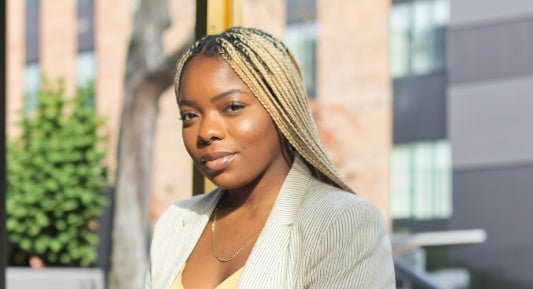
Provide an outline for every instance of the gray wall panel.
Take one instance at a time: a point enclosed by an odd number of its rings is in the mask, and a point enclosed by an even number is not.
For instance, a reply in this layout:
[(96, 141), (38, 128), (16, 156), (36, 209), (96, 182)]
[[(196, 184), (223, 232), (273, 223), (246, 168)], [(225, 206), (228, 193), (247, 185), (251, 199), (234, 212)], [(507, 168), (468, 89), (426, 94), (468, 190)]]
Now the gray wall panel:
[(453, 206), (453, 215), (449, 222), (450, 229), (462, 229), (481, 228), (487, 231), (487, 242), (479, 244), (454, 248), (453, 256), (455, 261), (469, 264), (477, 268), (493, 271), (499, 277), (504, 277), (521, 283), (524, 287), (515, 286), (502, 288), (533, 288), (533, 233), (533, 228), (531, 224), (533, 217), (533, 163), (528, 165), (495, 169), (475, 170), (454, 170), (453, 177), (453, 189), (454, 193)]
[(394, 143), (401, 143), (441, 139), (446, 138), (446, 76), (444, 72), (427, 75), (408, 77), (394, 80), (393, 85), (394, 94), (393, 103), (393, 137)]
[(458, 0), (451, 0), (451, 22), (452, 26), (468, 25), (477, 24), (484, 22), (498, 21), (504, 19), (521, 17), (529, 15), (533, 15), (533, 1), (529, 0)]
[(533, 75), (529, 77), (509, 79), (496, 81), (453, 86), (449, 89), (448, 102), (448, 130), (452, 147), (452, 163), (455, 168), (464, 167), (479, 167), (497, 165), (505, 165), (511, 163), (521, 163), (533, 161)]
[(463, 28), (454, 28), (450, 30), (448, 43), (449, 74), (451, 83), (479, 81), (497, 78), (518, 76), (525, 74), (533, 74), (533, 15), (529, 18), (521, 19), (489, 25)]
[(448, 131), (452, 152), (453, 176), (453, 214), (449, 221), (449, 229), (464, 229), (481, 228), (487, 231), (487, 241), (482, 244), (453, 247), (452, 256), (457, 263), (462, 263), (471, 269), (484, 270), (486, 283), (478, 284), (476, 288), (495, 289), (509, 288), (518, 289), (533, 288), (533, 206), (533, 0), (451, 0), (450, 26), (448, 40), (448, 74), (449, 78), (447, 115)]

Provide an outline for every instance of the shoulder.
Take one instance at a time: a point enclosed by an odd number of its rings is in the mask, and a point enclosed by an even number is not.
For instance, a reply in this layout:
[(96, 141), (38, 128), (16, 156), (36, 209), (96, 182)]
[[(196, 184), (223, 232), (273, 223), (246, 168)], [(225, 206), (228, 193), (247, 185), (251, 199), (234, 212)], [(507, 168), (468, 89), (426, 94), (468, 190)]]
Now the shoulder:
[(189, 213), (192, 208), (198, 206), (208, 201), (212, 197), (213, 193), (198, 195), (182, 200), (177, 201), (166, 209), (161, 215), (158, 219), (155, 226), (155, 230), (161, 227), (166, 227), (171, 225), (181, 218), (185, 214)]
[(298, 224), (303, 230), (321, 237), (339, 230), (344, 234), (353, 236), (364, 227), (371, 227), (371, 231), (375, 231), (376, 234), (383, 234), (386, 230), (383, 216), (380, 210), (376, 206), (366, 199), (358, 195), (332, 186), (315, 179), (313, 179), (310, 184), (301, 205), (297, 220)]
[(354, 219), (383, 218), (381, 212), (375, 205), (365, 198), (354, 193), (348, 192), (336, 187), (330, 185), (313, 178), (308, 186), (308, 190), (302, 202), (301, 209), (301, 214), (311, 214), (317, 217), (305, 216), (312, 219), (317, 218), (329, 220), (344, 215), (351, 215)]
[(303, 200), (298, 220), (300, 247), (305, 248), (301, 255), (307, 265), (304, 270), (305, 282), (309, 288), (394, 288), (394, 274), (390, 244), (383, 216), (379, 209), (369, 201), (360, 196), (331, 186), (313, 179)]

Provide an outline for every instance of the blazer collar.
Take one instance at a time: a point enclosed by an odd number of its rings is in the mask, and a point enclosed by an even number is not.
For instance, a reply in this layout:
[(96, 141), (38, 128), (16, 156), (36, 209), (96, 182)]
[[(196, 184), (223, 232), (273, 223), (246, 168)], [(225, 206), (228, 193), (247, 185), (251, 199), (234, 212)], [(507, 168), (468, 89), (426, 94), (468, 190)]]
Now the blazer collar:
[(192, 223), (198, 225), (203, 222), (207, 223), (210, 217), (223, 195), (223, 190), (216, 188), (216, 189), (207, 194), (203, 196), (197, 196), (201, 199), (200, 201), (194, 200), (192, 205), (187, 209), (186, 208), (185, 213), (180, 223), (177, 223), (178, 226), (184, 226)]
[(291, 168), (281, 188), (276, 201), (272, 209), (269, 219), (273, 219), (280, 224), (285, 225), (289, 225), (293, 224), (304, 195), (311, 177), (311, 174), (309, 169), (299, 155), (296, 155)]
[(271, 276), (280, 266), (282, 261), (287, 259), (289, 254), (288, 249), (290, 240), (292, 225), (298, 213), (301, 203), (310, 183), (311, 175), (309, 170), (301, 158), (297, 155), (279, 193), (270, 215), (246, 263), (237, 287), (240, 288), (255, 288), (259, 285), (265, 288), (270, 287), (266, 285), (272, 282)]
[(179, 271), (184, 265), (186, 261), (199, 239), (207, 223), (212, 212), (223, 194), (219, 188), (206, 195), (196, 196), (188, 200), (180, 202), (182, 203), (176, 206), (177, 210), (175, 215), (180, 217), (173, 218), (169, 228), (165, 232), (165, 237), (161, 238), (165, 241), (165, 245), (161, 250), (160, 256), (166, 256), (173, 259), (171, 263), (165, 263), (168, 268), (151, 273), (160, 275), (160, 277), (155, 279), (160, 283), (154, 284), (153, 288), (157, 288), (166, 289), (170, 288), (172, 283)]

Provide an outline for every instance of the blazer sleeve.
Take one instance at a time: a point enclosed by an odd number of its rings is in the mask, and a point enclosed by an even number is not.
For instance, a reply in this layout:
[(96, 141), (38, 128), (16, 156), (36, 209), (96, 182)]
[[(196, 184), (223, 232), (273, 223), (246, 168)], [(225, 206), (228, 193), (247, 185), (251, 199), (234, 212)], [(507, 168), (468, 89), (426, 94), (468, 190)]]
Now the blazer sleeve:
[(322, 235), (319, 242), (314, 265), (310, 270), (305, 288), (314, 289), (332, 288), (341, 289), (395, 289), (395, 280), (390, 241), (386, 232), (383, 217), (377, 208), (367, 201), (361, 201), (350, 205), (337, 215)]

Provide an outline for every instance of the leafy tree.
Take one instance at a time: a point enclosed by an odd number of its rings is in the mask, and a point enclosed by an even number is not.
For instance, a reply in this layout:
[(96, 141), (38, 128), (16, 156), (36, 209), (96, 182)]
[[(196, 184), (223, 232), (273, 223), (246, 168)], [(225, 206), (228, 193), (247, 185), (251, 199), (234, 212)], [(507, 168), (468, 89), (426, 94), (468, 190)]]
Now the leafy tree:
[(36, 256), (49, 266), (90, 266), (97, 259), (96, 247), (99, 241), (97, 233), (98, 221), (107, 202), (104, 191), (107, 187), (107, 171), (102, 162), (106, 152), (98, 146), (103, 139), (98, 134), (99, 127), (103, 124), (103, 120), (97, 116), (92, 101), (93, 92), (92, 85), (79, 88), (75, 96), (70, 98), (65, 97), (63, 84), (51, 85), (46, 82), (37, 94), (37, 106), (34, 112), (22, 114), (22, 135), (8, 144), (7, 226), (11, 259), (12, 265), (26, 265), (30, 256)]

